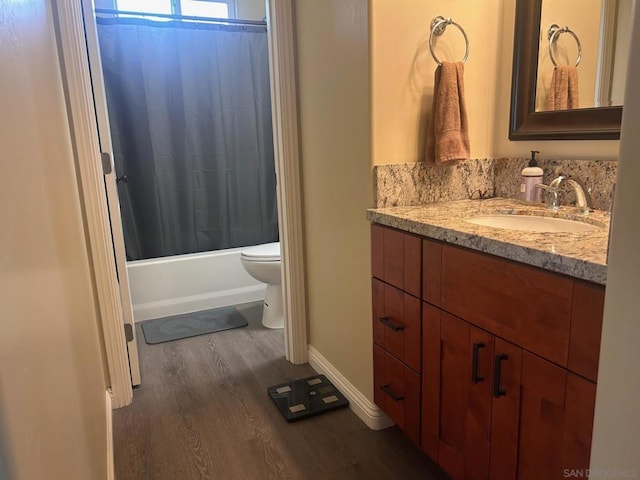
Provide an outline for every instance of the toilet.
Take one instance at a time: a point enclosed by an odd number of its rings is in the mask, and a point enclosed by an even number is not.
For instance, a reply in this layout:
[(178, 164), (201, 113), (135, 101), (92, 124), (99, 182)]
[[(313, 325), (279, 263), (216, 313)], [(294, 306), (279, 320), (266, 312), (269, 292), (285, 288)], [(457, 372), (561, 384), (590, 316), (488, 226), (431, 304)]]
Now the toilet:
[(240, 254), (241, 262), (247, 273), (257, 280), (267, 284), (262, 320), (262, 323), (265, 327), (275, 329), (284, 327), (284, 322), (281, 277), (281, 265), (280, 242), (275, 242), (244, 248)]

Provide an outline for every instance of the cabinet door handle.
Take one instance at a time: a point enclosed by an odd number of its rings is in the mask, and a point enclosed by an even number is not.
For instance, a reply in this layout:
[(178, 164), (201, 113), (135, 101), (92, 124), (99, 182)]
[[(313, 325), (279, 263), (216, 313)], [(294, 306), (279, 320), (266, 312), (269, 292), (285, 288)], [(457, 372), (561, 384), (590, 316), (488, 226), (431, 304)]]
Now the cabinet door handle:
[(477, 342), (479, 343), (474, 343), (473, 347), (472, 366), (472, 382), (475, 384), (484, 381), (484, 376), (478, 375), (478, 356), (480, 348), (485, 348), (485, 342)]
[(494, 372), (493, 393), (494, 397), (498, 398), (506, 395), (506, 391), (500, 389), (501, 377), (501, 372), (502, 362), (509, 359), (507, 354), (501, 354), (495, 356), (494, 363)]
[(395, 323), (390, 320), (389, 317), (383, 316), (384, 317), (379, 317), (379, 321), (391, 329), (396, 332), (404, 330), (404, 326)]
[(395, 401), (398, 401), (403, 400), (404, 397), (400, 395), (393, 393), (388, 384), (383, 384), (380, 388)]

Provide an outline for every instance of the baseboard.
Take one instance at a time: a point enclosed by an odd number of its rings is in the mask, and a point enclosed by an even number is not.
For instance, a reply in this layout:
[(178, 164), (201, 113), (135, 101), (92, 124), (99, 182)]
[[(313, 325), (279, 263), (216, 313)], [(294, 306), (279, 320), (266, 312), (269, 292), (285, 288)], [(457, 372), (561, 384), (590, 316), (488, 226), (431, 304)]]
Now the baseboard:
[(206, 294), (172, 298), (165, 300), (136, 304), (133, 305), (134, 317), (135, 322), (140, 322), (146, 320), (185, 313), (246, 303), (255, 301), (264, 300), (266, 288), (264, 284), (208, 293)]
[(114, 450), (113, 433), (113, 423), (112, 394), (108, 389), (106, 392), (106, 423), (107, 445), (107, 480), (115, 480)]
[(370, 428), (374, 430), (380, 430), (394, 425), (391, 419), (386, 415), (361, 392), (341, 373), (317, 350), (312, 345), (308, 345), (308, 357), (309, 363), (317, 372), (325, 375), (343, 394), (349, 401), (351, 410)]

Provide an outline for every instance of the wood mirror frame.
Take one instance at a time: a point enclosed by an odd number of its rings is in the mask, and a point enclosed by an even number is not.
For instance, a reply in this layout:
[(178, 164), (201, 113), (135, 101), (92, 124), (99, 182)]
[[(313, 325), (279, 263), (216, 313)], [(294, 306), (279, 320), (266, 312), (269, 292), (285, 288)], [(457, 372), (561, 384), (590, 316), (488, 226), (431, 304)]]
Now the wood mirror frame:
[(623, 106), (589, 108), (561, 111), (535, 112), (535, 103), (542, 0), (516, 0), (516, 9), (510, 119), (509, 132), (509, 140), (528, 140), (619, 139)]

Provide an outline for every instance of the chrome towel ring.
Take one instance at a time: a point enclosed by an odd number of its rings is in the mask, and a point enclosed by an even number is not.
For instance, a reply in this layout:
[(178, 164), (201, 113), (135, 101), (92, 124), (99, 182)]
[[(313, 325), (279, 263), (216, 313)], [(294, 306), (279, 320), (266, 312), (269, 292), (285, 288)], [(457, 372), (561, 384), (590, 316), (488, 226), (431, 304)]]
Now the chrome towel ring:
[(469, 41), (465, 31), (460, 25), (456, 23), (450, 18), (446, 18), (442, 16), (435, 16), (431, 22), (431, 31), (429, 39), (429, 47), (432, 55), (437, 64), (441, 66), (442, 62), (437, 57), (434, 50), (433, 41), (434, 34), (439, 36), (443, 34), (448, 25), (452, 25), (459, 29), (463, 36), (465, 41), (466, 47), (464, 58), (462, 60), (463, 65), (466, 61), (469, 54)]
[(582, 48), (581, 43), (578, 37), (568, 26), (560, 27), (556, 24), (552, 24), (549, 28), (547, 35), (549, 40), (549, 52), (550, 58), (554, 66), (557, 67), (558, 66), (553, 53), (553, 45), (558, 39), (560, 34), (565, 33), (569, 33), (575, 40), (577, 44), (578, 50), (578, 56), (575, 65), (576, 67), (580, 64), (582, 56)]

